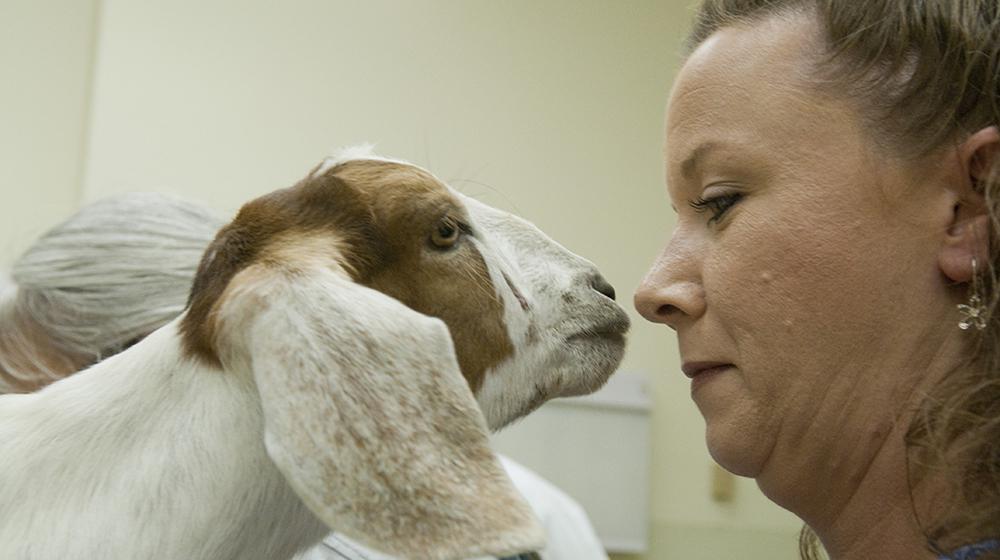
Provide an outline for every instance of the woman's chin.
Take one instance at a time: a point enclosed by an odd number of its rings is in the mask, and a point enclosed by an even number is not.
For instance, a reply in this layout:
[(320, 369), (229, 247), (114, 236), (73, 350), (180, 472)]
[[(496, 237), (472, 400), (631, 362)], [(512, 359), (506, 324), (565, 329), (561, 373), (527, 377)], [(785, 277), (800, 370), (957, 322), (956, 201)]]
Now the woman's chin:
[(737, 476), (752, 478), (756, 478), (759, 474), (766, 458), (765, 451), (770, 446), (762, 446), (753, 438), (749, 438), (735, 430), (731, 430), (729, 426), (714, 426), (709, 422), (706, 432), (706, 442), (710, 455), (717, 464), (727, 471)]

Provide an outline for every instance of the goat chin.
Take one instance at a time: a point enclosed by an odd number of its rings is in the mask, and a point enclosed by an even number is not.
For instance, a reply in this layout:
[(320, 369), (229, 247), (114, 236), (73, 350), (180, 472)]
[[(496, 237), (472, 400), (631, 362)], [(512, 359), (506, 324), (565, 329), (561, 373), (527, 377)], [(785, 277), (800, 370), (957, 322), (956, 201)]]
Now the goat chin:
[[(182, 355), (175, 321), (128, 351), (34, 394), (0, 396), (0, 457), (25, 457), (27, 461), (0, 461), (0, 558), (43, 560), (69, 558), (156, 558), (242, 560), (286, 558), (320, 541), (329, 529), (302, 504), (265, 452), (263, 433), (263, 414), (252, 380), (205, 367)], [(65, 535), (72, 528), (73, 538), (50, 538), (56, 534)], [(158, 442), (158, 447), (150, 450), (149, 441)]]

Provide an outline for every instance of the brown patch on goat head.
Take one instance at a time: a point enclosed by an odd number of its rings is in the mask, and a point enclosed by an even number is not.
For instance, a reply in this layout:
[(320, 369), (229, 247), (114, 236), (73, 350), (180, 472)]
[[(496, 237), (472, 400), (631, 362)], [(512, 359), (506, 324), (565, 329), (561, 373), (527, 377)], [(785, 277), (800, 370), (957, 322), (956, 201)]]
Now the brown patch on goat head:
[(189, 353), (214, 365), (221, 365), (215, 347), (215, 316), (223, 293), (234, 275), (252, 264), (281, 268), (297, 268), (304, 252), (315, 256), (318, 237), (330, 239), (330, 256), (351, 274), (353, 280), (395, 298), (416, 311), (442, 319), (449, 326), (461, 370), (473, 391), (479, 391), (486, 371), (512, 354), (514, 350), (503, 321), (503, 304), (491, 282), (484, 258), (468, 239), (445, 251), (430, 244), (430, 236), (445, 216), (467, 224), (466, 210), (450, 191), (426, 172), (405, 164), (372, 160), (358, 160), (345, 162), (321, 174), (312, 174), (296, 185), (246, 203), (232, 223), (222, 229), (205, 254), (193, 284), (188, 311), (181, 326), (184, 345)]
[(367, 205), (356, 190), (334, 176), (328, 175), (316, 180), (308, 178), (292, 187), (276, 191), (245, 204), (231, 223), (221, 229), (204, 254), (192, 285), (187, 310), (180, 326), (183, 346), (189, 354), (217, 366), (221, 365), (215, 346), (216, 320), (220, 299), (233, 277), (252, 264), (265, 264), (266, 250), (271, 243), (296, 233), (308, 236), (326, 231), (345, 241), (354, 250), (342, 254), (345, 267), (362, 264), (365, 259), (359, 255), (376, 255), (365, 246), (378, 244), (377, 234), (367, 217)]

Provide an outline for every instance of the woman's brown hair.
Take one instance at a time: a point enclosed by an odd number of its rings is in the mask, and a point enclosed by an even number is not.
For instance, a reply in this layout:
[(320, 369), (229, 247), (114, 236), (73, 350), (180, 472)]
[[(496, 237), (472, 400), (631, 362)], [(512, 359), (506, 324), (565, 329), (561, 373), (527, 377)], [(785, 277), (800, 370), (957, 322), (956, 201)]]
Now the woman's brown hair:
[[(989, 0), (704, 0), (698, 8), (687, 46), (690, 52), (720, 28), (750, 24), (772, 17), (805, 16), (816, 22), (822, 49), (815, 60), (815, 84), (823, 90), (853, 101), (871, 134), (872, 140), (895, 156), (915, 161), (940, 149), (956, 146), (977, 130), (1000, 125), (1000, 1)], [(997, 272), (1000, 268), (1000, 155), (975, 186), (986, 200), (991, 222), (989, 238), (990, 260), (980, 273), (988, 311), (987, 327), (973, 337), (968, 364), (958, 364), (950, 375), (927, 393), (907, 433), (912, 482), (933, 471), (954, 482), (955, 504), (933, 520), (921, 520), (930, 547), (941, 552), (982, 540), (1000, 538), (1000, 320), (996, 311), (1000, 297)], [(819, 558), (816, 535), (806, 526), (799, 543), (803, 559)], [(990, 551), (977, 559), (1000, 558), (1000, 551)]]

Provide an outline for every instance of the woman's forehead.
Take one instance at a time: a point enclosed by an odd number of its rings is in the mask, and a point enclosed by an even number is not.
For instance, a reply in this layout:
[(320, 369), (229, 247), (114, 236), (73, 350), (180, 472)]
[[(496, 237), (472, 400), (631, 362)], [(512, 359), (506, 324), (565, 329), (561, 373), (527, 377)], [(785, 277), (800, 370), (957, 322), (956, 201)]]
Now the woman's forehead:
[(712, 153), (720, 153), (726, 147), (740, 151), (797, 151), (810, 145), (825, 142), (838, 134), (853, 141), (857, 136), (859, 122), (856, 113), (841, 100), (820, 92), (813, 82), (809, 70), (815, 59), (815, 39), (809, 35), (813, 26), (804, 21), (795, 27), (765, 21), (756, 26), (726, 27), (712, 36), (696, 49), (679, 73), (667, 107), (665, 154), (669, 173), (676, 178), (687, 175)]
[(817, 42), (812, 35), (814, 26), (805, 19), (795, 25), (780, 25), (775, 21), (769, 20), (754, 26), (734, 26), (724, 28), (711, 36), (696, 49), (681, 68), (670, 97), (669, 109), (679, 105), (707, 110), (735, 103), (750, 103), (756, 105), (768, 102), (775, 96), (808, 96), (817, 92), (811, 81), (813, 65), (816, 59)]

